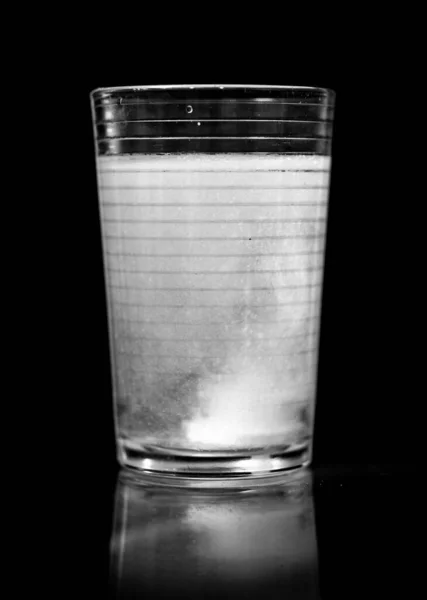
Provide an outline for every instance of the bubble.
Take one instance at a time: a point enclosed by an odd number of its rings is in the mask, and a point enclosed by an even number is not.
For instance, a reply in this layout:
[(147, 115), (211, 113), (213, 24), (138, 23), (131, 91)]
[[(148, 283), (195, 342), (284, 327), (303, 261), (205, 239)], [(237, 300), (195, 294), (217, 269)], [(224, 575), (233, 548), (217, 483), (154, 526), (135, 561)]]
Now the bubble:
[(190, 114), (193, 112), (193, 107), (191, 105), (187, 105), (186, 107), (186, 111), (189, 115)]

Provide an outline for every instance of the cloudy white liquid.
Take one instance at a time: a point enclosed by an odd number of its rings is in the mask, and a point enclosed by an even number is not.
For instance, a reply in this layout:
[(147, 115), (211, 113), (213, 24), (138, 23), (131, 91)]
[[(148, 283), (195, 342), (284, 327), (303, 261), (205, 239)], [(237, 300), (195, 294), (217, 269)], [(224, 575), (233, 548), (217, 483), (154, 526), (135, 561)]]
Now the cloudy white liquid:
[(238, 450), (303, 443), (311, 434), (316, 372), (320, 305), (330, 158), (315, 156), (248, 155), (138, 155), (98, 158), (102, 226), (108, 295), (118, 434), (129, 448), (149, 446), (187, 451)]

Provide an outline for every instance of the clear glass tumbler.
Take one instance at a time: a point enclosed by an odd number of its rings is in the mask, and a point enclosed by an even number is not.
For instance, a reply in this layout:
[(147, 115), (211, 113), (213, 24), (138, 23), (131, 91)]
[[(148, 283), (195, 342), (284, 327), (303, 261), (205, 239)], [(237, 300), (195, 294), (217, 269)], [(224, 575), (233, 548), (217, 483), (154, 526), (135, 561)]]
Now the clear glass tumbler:
[(219, 85), (102, 88), (91, 93), (96, 153), (100, 213), (107, 295), (118, 463), (131, 469), (167, 479), (260, 477), (310, 464), (312, 447), (323, 268), (330, 168), (334, 91), (310, 87)]

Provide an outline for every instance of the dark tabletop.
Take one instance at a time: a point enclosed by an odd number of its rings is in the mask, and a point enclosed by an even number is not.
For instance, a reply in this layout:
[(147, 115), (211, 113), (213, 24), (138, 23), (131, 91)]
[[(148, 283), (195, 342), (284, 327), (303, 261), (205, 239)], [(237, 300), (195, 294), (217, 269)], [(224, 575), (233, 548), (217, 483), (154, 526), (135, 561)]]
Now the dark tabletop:
[[(117, 470), (108, 478), (93, 481), (85, 496), (87, 510), (80, 557), (76, 555), (76, 573), (87, 593), (96, 598), (249, 598), (272, 599), (385, 598), (389, 596), (404, 598), (418, 597), (422, 573), (420, 556), (423, 543), (420, 520), (422, 503), (419, 473), (415, 467), (367, 465), (313, 467), (288, 483), (281, 481), (267, 488), (238, 491), (186, 491), (134, 485)], [(84, 559), (87, 573), (77, 568)]]

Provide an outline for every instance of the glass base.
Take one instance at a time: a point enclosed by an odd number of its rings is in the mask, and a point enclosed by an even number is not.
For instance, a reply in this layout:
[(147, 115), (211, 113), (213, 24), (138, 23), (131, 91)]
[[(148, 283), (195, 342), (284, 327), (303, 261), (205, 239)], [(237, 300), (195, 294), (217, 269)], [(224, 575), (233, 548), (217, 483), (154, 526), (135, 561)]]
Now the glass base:
[(125, 469), (128, 476), (144, 483), (152, 483), (156, 485), (168, 485), (191, 488), (241, 488), (246, 486), (276, 483), (277, 476), (286, 476), (308, 466), (311, 461), (310, 445), (307, 443), (283, 448), (268, 448), (263, 451), (231, 452), (187, 452), (146, 446), (138, 449), (128, 447), (121, 443), (119, 462)]

